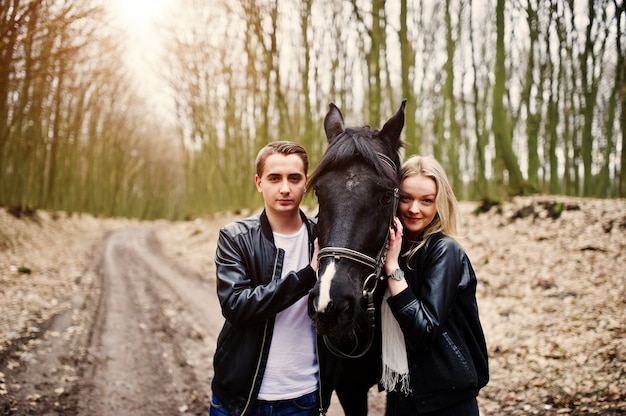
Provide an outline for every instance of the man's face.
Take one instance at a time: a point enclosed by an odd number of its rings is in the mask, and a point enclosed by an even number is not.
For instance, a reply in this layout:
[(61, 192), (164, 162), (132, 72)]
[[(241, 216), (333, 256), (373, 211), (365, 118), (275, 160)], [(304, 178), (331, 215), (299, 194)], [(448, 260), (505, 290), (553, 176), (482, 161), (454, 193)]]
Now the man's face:
[(304, 171), (304, 164), (301, 158), (297, 155), (293, 154), (289, 155), (277, 154), (273, 154), (266, 159), (264, 170), (261, 177), (255, 175), (255, 180), (258, 191), (263, 195), (266, 210), (270, 210), (277, 213), (290, 212), (299, 209), (300, 203), (306, 190), (307, 176)]

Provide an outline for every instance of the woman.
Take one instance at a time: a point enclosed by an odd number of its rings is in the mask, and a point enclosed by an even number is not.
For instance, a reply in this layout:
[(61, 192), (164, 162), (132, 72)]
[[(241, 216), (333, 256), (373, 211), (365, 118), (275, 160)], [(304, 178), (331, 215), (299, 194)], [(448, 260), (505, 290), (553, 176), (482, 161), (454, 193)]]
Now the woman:
[(413, 156), (403, 164), (402, 169), (398, 215), (390, 232), (390, 243), (385, 266), (388, 285), (388, 296), (383, 304), (383, 363), (385, 367), (381, 384), (388, 391), (386, 415), (478, 415), (477, 394), (488, 381), (488, 362), (486, 346), (475, 297), (476, 277), (467, 255), (454, 239), (458, 216), (458, 204), (446, 175), (440, 164), (432, 157)]

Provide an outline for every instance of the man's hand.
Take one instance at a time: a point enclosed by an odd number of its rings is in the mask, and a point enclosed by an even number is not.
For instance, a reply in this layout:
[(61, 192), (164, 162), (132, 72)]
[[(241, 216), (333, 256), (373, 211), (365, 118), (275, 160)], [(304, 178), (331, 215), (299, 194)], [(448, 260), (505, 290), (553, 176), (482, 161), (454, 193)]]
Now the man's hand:
[(311, 266), (313, 269), (313, 270), (317, 272), (318, 264), (318, 253), (319, 249), (317, 237), (314, 242), (314, 251), (313, 256), (311, 262)]

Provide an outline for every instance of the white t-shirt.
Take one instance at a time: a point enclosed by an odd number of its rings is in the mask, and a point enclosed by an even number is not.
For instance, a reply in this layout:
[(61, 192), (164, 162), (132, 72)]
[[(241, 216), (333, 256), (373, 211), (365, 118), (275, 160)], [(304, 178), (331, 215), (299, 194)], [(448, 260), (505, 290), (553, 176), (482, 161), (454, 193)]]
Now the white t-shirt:
[[(315, 349), (315, 331), (311, 320), (307, 312), (308, 297), (304, 296), (287, 309), (277, 314), (266, 368), (258, 399), (270, 401), (292, 399), (316, 391), (318, 383), (318, 366)], [(282, 273), (282, 278), (291, 271), (297, 271), (309, 264), (308, 235), (304, 223), (302, 227), (297, 233), (287, 235), (274, 232), (274, 237), (277, 247), (285, 250), (285, 254)]]

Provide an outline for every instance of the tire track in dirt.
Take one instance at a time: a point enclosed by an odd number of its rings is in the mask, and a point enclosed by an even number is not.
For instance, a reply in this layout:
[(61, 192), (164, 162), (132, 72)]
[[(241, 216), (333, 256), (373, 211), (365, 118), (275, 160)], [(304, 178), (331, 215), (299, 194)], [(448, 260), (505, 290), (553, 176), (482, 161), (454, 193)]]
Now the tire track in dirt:
[(102, 287), (102, 293), (94, 327), (84, 375), (87, 379), (87, 386), (78, 405), (79, 413), (104, 416), (124, 414), (181, 415), (206, 413), (209, 394), (209, 377), (212, 372), (212, 355), (221, 318), (213, 284), (183, 272), (166, 261), (156, 249), (159, 245), (154, 243), (154, 226), (113, 232), (104, 242), (99, 270)]

